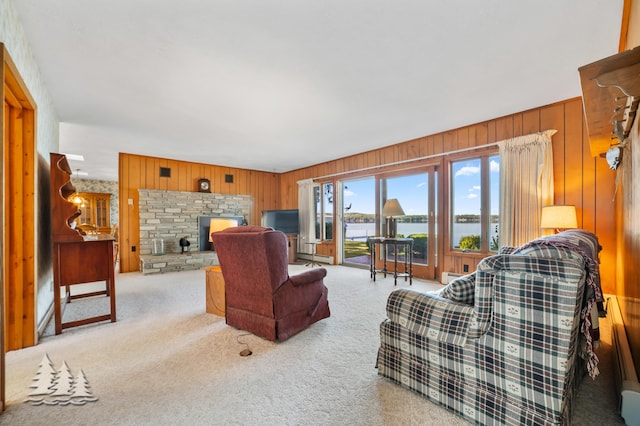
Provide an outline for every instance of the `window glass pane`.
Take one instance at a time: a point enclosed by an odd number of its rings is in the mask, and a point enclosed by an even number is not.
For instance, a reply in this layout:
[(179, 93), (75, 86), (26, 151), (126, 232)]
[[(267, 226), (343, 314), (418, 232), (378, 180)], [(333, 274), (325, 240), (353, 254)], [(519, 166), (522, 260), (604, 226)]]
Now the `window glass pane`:
[[(405, 214), (396, 218), (397, 238), (414, 238), (414, 263), (426, 264), (428, 257), (428, 191), (429, 185), (427, 172), (410, 175), (393, 177), (381, 180), (381, 211), (387, 199), (397, 199)], [(383, 223), (385, 218), (380, 218)]]
[(497, 252), (499, 248), (499, 234), (500, 190), (500, 155), (490, 156), (489, 159), (490, 207), (489, 230), (489, 250), (493, 252)]
[(320, 233), (321, 225), (321, 211), (322, 213), (321, 204), (320, 187), (315, 185), (313, 189), (314, 197), (314, 212), (313, 212), (315, 219), (315, 240), (319, 240), (321, 236), (321, 231)]
[(452, 162), (452, 181), (451, 208), (452, 213), (451, 220), (451, 248), (463, 250), (480, 250), (481, 226), (481, 159), (468, 159), (462, 161)]
[(322, 218), (323, 218), (324, 240), (332, 240), (333, 236), (333, 211), (334, 189), (333, 183), (324, 183), (323, 186), (323, 202), (322, 209), (323, 213)]
[(376, 236), (375, 206), (375, 179), (372, 177), (357, 179), (345, 181), (343, 185), (343, 198), (344, 202), (343, 211), (343, 220), (344, 224), (343, 239), (343, 261), (347, 263), (352, 263), (364, 265), (370, 265), (370, 256), (366, 241), (368, 237)]

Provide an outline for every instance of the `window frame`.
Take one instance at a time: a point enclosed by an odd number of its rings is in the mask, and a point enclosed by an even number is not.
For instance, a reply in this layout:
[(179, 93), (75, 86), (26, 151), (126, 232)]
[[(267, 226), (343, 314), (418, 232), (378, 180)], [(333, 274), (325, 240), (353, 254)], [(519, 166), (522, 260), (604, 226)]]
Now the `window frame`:
[[(443, 248), (446, 255), (478, 257), (485, 257), (497, 253), (490, 250), (490, 217), (491, 213), (490, 209), (491, 205), (490, 168), (490, 158), (500, 154), (497, 147), (488, 148), (475, 150), (450, 155), (445, 158), (445, 170), (448, 172), (442, 177), (445, 181), (445, 190), (441, 198), (444, 203), (445, 212), (443, 216), (445, 223), (446, 234)], [(480, 220), (481, 226), (481, 238), (479, 250), (469, 250), (457, 249), (452, 247), (453, 224), (453, 163), (475, 159), (480, 159), (481, 171), (481, 216)], [(499, 194), (500, 198), (504, 195)]]
[[(334, 181), (322, 181), (313, 184), (314, 204), (314, 210), (315, 236), (317, 241), (324, 242), (331, 242), (336, 238), (335, 231), (335, 226), (332, 225), (331, 234), (331, 238), (327, 238), (327, 226), (329, 222), (327, 219), (326, 214), (331, 214), (331, 223), (335, 224), (335, 188), (336, 186)], [(325, 189), (328, 184), (332, 186), (332, 198), (329, 209), (325, 204), (327, 200), (325, 194)]]

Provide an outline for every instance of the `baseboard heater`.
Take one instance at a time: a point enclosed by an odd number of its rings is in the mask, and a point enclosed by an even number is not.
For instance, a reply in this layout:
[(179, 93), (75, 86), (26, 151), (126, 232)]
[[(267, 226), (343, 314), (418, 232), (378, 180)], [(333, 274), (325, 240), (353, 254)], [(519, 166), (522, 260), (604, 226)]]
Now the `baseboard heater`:
[(608, 300), (608, 312), (612, 327), (612, 342), (614, 353), (614, 370), (619, 401), (619, 406), (621, 415), (624, 419), (626, 424), (640, 426), (640, 385), (634, 364), (624, 325), (617, 300), (615, 296), (607, 296)]
[(457, 278), (463, 276), (462, 274), (459, 274), (451, 272), (443, 272), (442, 275), (441, 283), (445, 285)]

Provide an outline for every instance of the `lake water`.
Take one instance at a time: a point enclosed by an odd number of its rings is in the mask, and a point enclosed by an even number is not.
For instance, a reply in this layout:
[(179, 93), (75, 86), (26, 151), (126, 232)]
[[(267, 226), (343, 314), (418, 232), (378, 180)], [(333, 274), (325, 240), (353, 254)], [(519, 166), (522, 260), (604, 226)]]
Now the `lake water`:
[[(375, 223), (347, 223), (346, 227), (345, 239), (359, 241), (365, 241), (369, 237), (375, 236)], [(460, 223), (454, 225), (453, 234), (453, 241), (458, 242), (463, 237), (469, 235), (479, 235), (481, 226), (479, 223)], [(428, 224), (424, 223), (397, 223), (397, 233), (406, 236), (411, 234), (426, 233)], [(496, 236), (495, 226), (491, 226), (491, 237)]]

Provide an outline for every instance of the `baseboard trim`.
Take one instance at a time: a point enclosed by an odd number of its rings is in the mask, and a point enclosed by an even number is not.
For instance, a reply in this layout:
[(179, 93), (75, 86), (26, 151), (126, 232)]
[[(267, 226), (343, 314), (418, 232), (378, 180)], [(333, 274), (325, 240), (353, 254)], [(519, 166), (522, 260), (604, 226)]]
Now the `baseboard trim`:
[(442, 274), (441, 283), (445, 285), (457, 278), (463, 276), (462, 274), (459, 274), (451, 272), (443, 272)]
[(616, 296), (612, 295), (607, 295), (608, 303), (608, 313), (611, 319), (614, 356), (614, 369), (619, 401), (619, 406), (621, 415), (625, 420), (625, 424), (640, 426), (640, 387), (625, 329)]
[(298, 253), (297, 257), (298, 259), (302, 259), (310, 261), (312, 260), (316, 262), (321, 263), (332, 265), (334, 261), (334, 257), (325, 255), (315, 254), (314, 255), (302, 253)]

